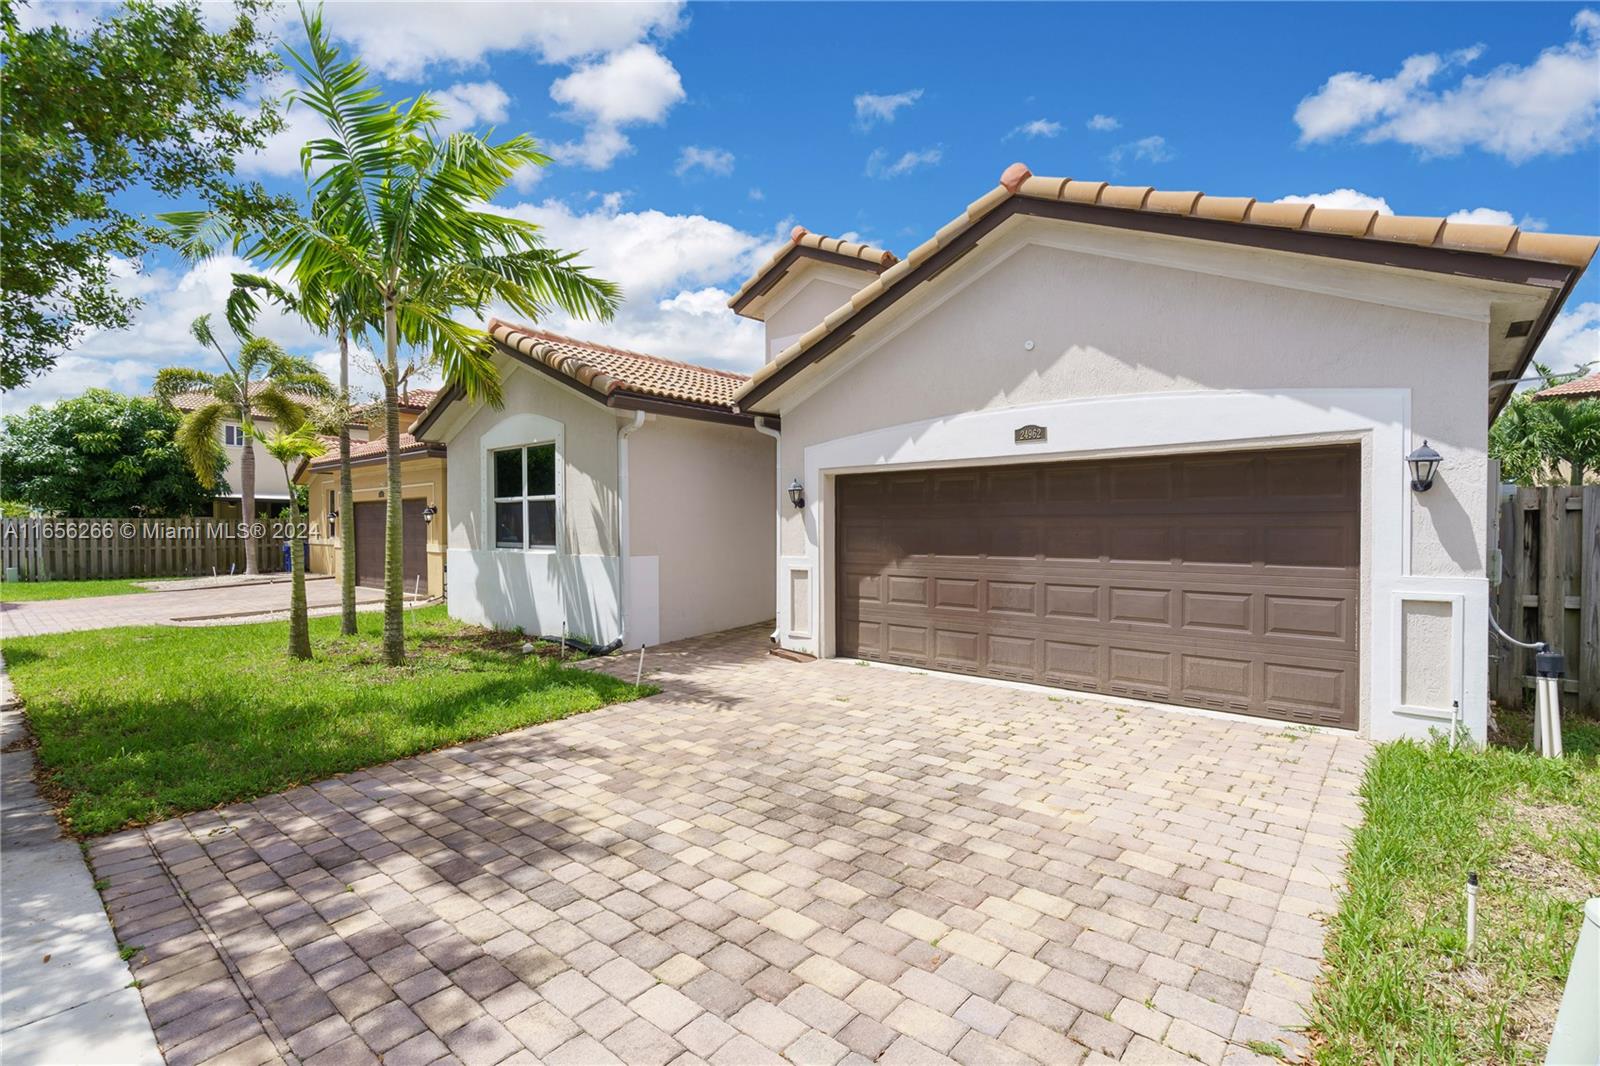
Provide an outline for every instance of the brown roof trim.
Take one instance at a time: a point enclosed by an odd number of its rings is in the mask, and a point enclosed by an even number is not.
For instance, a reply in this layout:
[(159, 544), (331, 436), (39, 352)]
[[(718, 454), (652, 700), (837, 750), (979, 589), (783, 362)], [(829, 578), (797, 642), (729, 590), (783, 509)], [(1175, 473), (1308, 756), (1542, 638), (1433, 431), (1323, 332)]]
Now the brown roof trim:
[(1525, 350), (1530, 357), (1583, 269), (1546, 261), (1308, 231), (1186, 215), (1157, 213), (1138, 208), (1122, 208), (1013, 196), (998, 204), (913, 268), (890, 289), (870, 299), (832, 326), (824, 336), (763, 379), (752, 379), (745, 394), (735, 400), (739, 410), (749, 410), (804, 369), (826, 357), (894, 303), (952, 264), (1004, 221), (1016, 215), (1028, 215), (1139, 232), (1192, 238), (1262, 249), (1328, 257), (1368, 264), (1559, 289), (1559, 298), (1549, 303)]
[[(436, 443), (429, 443), (421, 447), (402, 449), (399, 453), (402, 463), (414, 457), (445, 457), (447, 453), (447, 446)], [(333, 456), (331, 461), (320, 457), (307, 468), (309, 473), (318, 473), (337, 470), (339, 465), (337, 456)], [(376, 464), (385, 462), (388, 456), (387, 451), (351, 459), (349, 464), (353, 467)]]
[(755, 415), (736, 411), (726, 407), (708, 407), (618, 390), (602, 401), (609, 407), (621, 410), (635, 410), (658, 414), (747, 427), (754, 425)]
[(774, 264), (766, 269), (746, 288), (729, 301), (729, 308), (741, 315), (747, 306), (776, 287), (799, 261), (806, 259), (868, 272), (880, 276), (893, 262), (876, 262), (802, 245), (791, 245)]
[(449, 405), (459, 399), (465, 398), (465, 392), (460, 386), (452, 385), (438, 391), (434, 399), (421, 415), (411, 424), (410, 431), (414, 437), (421, 437), (438, 419)]

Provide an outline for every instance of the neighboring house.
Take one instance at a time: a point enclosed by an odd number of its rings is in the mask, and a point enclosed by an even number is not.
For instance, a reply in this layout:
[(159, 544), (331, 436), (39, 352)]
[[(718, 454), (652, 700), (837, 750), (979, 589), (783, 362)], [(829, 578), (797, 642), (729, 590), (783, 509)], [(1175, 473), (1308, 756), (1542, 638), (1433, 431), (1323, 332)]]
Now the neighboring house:
[[(384, 579), (387, 475), (387, 455), (382, 404), (367, 408), (368, 421), (354, 425), (351, 462), (355, 507), (353, 516), (338, 514), (339, 468), (338, 437), (325, 437), (326, 454), (298, 467), (294, 480), (306, 487), (310, 528), (310, 572), (337, 575), (341, 568), (340, 522), (353, 522), (358, 584), (381, 588)], [(446, 466), (444, 445), (419, 441), (405, 430), (436, 396), (435, 390), (413, 389), (400, 396), (403, 540), (402, 571), (406, 593), (416, 591), (425, 596), (441, 596), (445, 590)]]
[(1542, 401), (1554, 399), (1561, 400), (1579, 400), (1600, 397), (1600, 372), (1586, 377), (1576, 379), (1542, 390), (1535, 394), (1535, 399)]
[[(237, 522), (242, 518), (242, 478), (239, 467), (245, 440), (243, 426), (236, 420), (225, 420), (220, 429), (220, 441), (227, 457), (227, 465), (222, 473), (228, 492), (214, 497), (212, 517)], [(267, 453), (258, 440), (255, 446), (255, 497), (257, 518), (262, 519), (286, 510), (288, 505), (288, 484), (282, 466)], [(207, 393), (192, 392), (178, 394), (172, 398), (171, 405), (180, 412), (188, 413), (212, 401), (213, 397)], [(264, 412), (256, 410), (254, 417), (259, 433), (270, 433), (275, 422)], [(298, 397), (301, 402), (309, 404), (315, 402), (312, 397)]]
[[(1359, 729), (1376, 738), (1424, 734), (1457, 718), (1481, 741), (1487, 724), (1489, 462), (1486, 433), (1596, 248), (1596, 238), (1035, 176), (1021, 164), (904, 259), (802, 230), (736, 294), (731, 307), (766, 324), (768, 361), (728, 399), (728, 412), (778, 436), (777, 492), (764, 470), (745, 482), (686, 458), (655, 457), (651, 478), (696, 510), (722, 500), (697, 526), (698, 541), (735, 566), (758, 535), (733, 501), (756, 488), (776, 505), (775, 639), (785, 648), (1284, 720)], [(418, 423), (449, 421), (453, 488), (452, 550), (492, 560), (493, 544), (480, 535), (493, 507), (478, 458), (504, 445), (566, 435), (568, 461), (613, 461), (610, 435), (572, 433), (575, 386), (552, 390), (547, 366), (495, 412), (444, 399)], [(530, 590), (541, 611), (546, 598), (591, 599), (613, 570), (568, 570), (578, 583)], [(479, 617), (501, 590), (484, 580), (451, 584), (452, 612)], [(1407, 457), (1427, 440), (1444, 456), (1429, 490), (1414, 491)], [(624, 593), (629, 641), (645, 638), (657, 606)], [(600, 530), (609, 565), (632, 576), (637, 549)], [(504, 351), (519, 343), (515, 328), (493, 324)], [(584, 503), (597, 526), (617, 512)]]
[(630, 352), (494, 320), (487, 325), (498, 349), (505, 401), (502, 409), (468, 403), (457, 390), (446, 390), (411, 427), (417, 439), (448, 444), (448, 601), (451, 615), (482, 624), (521, 627), (530, 634), (558, 636), (563, 632), (601, 645), (621, 640), (631, 647), (764, 621), (772, 618), (775, 442), (730, 405), (745, 376)]

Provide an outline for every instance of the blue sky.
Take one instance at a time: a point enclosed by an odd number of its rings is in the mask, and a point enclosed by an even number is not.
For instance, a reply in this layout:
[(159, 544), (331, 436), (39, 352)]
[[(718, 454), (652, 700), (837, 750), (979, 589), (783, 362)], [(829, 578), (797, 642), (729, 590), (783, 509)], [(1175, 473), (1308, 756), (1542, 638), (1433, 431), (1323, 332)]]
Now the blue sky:
[[(577, 250), (626, 289), (628, 301), (614, 324), (549, 322), (550, 327), (677, 358), (749, 370), (759, 359), (759, 328), (726, 312), (723, 301), (796, 221), (815, 231), (863, 238), (903, 253), (928, 236), (1020, 159), (1040, 173), (1271, 199), (1304, 197), (1407, 214), (1455, 214), (1565, 232), (1600, 233), (1600, 9), (1564, 4), (1135, 5), (959, 4), (334, 4), (325, 13), (335, 36), (371, 64), (393, 96), (441, 92), (460, 125), (534, 134), (556, 160), (501, 196), (500, 205), (543, 224), (552, 243)], [(92, 384), (139, 392), (163, 364), (210, 365), (186, 333), (194, 314), (220, 310), (232, 262), (187, 265), (154, 255), (122, 283), (148, 302), (134, 330), (90, 337), (50, 376), (5, 405), (74, 393)], [(1546, 345), (1546, 355), (1566, 363), (1600, 358), (1600, 272), (1584, 279)], [(310, 120), (292, 115), (289, 130), (242, 171), (284, 190), (299, 186), (296, 151)], [(329, 360), (328, 346), (291, 321), (272, 318), (261, 327), (293, 348)], [(84, 8), (42, 3), (31, 16), (81, 22)]]

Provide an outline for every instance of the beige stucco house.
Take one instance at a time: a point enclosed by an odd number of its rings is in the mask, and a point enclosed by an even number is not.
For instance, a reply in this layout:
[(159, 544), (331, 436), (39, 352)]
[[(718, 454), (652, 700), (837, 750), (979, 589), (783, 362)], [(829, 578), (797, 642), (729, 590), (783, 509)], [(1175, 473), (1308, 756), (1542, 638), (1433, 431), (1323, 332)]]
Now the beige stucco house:
[[(219, 440), (228, 462), (221, 475), (229, 490), (213, 498), (213, 517), (235, 522), (242, 518), (242, 484), (241, 462), (246, 444), (244, 429), (237, 419), (224, 420), (219, 429)], [(253, 446), (255, 462), (255, 511), (258, 519), (276, 515), (287, 508), (289, 498), (287, 478), (281, 464), (271, 458), (257, 441)], [(173, 396), (169, 402), (173, 408), (186, 414), (213, 401), (210, 393), (190, 392)], [(275, 425), (268, 413), (258, 410), (253, 414), (259, 433), (270, 433)], [(365, 439), (365, 426), (359, 430), (360, 439)], [(310, 397), (301, 397), (306, 404), (314, 402)]]
[[(1021, 164), (906, 257), (797, 230), (734, 297), (732, 309), (766, 324), (767, 361), (748, 381), (491, 323), (508, 375), (507, 406), (498, 412), (443, 395), (416, 424), (418, 438), (449, 442), (451, 611), (465, 618), (577, 630), (634, 645), (775, 616), (774, 640), (787, 649), (1078, 690), (1133, 704), (1151, 702), (1359, 730), (1377, 738), (1423, 734), (1456, 720), (1481, 741), (1487, 724), (1489, 427), (1597, 246), (1596, 238), (1035, 176)], [(554, 537), (538, 546), (496, 532), (500, 452), (554, 444)], [(1443, 456), (1430, 485), (1418, 491), (1407, 458), (1426, 441)]]
[[(387, 475), (387, 453), (381, 404), (374, 404), (368, 421), (352, 426), (351, 471), (355, 506), (353, 515), (339, 514), (339, 463), (337, 437), (323, 439), (328, 451), (310, 463), (302, 463), (295, 474), (296, 482), (307, 487), (309, 569), (312, 573), (339, 575), (345, 522), (355, 542), (357, 584), (381, 588), (384, 577)], [(445, 590), (447, 473), (444, 445), (416, 440), (406, 429), (437, 395), (434, 389), (412, 389), (400, 395), (403, 546), (402, 573), (405, 592), (426, 597), (441, 597)]]

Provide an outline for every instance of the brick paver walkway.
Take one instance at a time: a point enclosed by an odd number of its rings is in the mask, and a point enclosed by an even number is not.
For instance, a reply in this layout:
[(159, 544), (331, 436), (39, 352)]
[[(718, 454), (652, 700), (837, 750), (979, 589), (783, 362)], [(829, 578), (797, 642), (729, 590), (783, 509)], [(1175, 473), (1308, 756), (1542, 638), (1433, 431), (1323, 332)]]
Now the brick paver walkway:
[[(224, 585), (208, 588), (0, 604), (0, 635), (9, 637), (134, 625), (189, 624), (182, 620), (227, 614), (220, 622), (248, 620), (241, 616), (288, 611), (291, 586), (286, 582)], [(307, 581), (307, 605), (313, 612), (340, 605), (339, 581), (324, 578)], [(357, 587), (357, 601), (361, 604), (382, 603), (382, 589)]]
[[(1243, 1045), (1256, 1038), (1294, 1049), (1321, 950), (1319, 914), (1331, 908), (1365, 742), (1171, 713), (1107, 708), (950, 678), (831, 662), (795, 664), (764, 655), (763, 635), (749, 631), (662, 648), (649, 658), (663, 695), (353, 774), (266, 799), (102, 838), (90, 851), (121, 941), (142, 946), (133, 967), (169, 1063), (553, 1063), (925, 1063), (1257, 1061)], [(606, 666), (632, 676), (632, 660)]]

